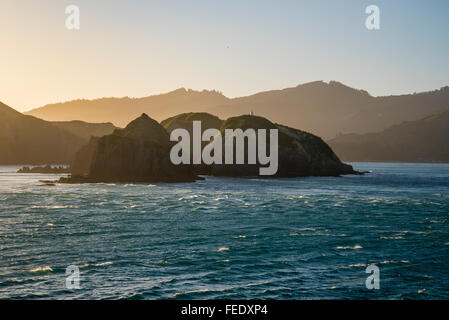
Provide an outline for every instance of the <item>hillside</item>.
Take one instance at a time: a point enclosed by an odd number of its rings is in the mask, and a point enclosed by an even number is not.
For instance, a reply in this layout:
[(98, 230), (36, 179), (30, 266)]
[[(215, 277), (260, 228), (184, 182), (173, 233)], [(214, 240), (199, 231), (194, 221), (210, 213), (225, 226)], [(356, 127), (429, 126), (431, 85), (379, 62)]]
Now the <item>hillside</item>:
[(165, 94), (157, 95), (141, 98), (105, 98), (93, 100), (78, 100), (61, 103), (47, 105), (30, 111), (25, 113), (43, 119), (50, 121), (62, 121), (81, 120), (94, 123), (103, 122), (110, 122), (119, 127), (125, 127), (128, 123), (142, 114), (146, 113), (156, 120), (160, 121), (174, 115), (186, 112), (198, 111), (202, 111), (210, 107), (227, 103), (228, 99), (221, 94), (215, 91), (199, 91), (187, 90), (182, 88)]
[(179, 128), (187, 129), (192, 136), (192, 125), (193, 121), (201, 121), (201, 125), (202, 131), (204, 131), (210, 128), (215, 128), (217, 129), (221, 127), (223, 121), (217, 117), (213, 115), (206, 113), (196, 113), (193, 112), (189, 113), (185, 113), (171, 117), (162, 121), (161, 120), (161, 124), (170, 134), (172, 130)]
[(405, 122), (399, 125), (395, 125), (381, 132), (364, 134), (348, 134), (339, 136), (327, 142), (339, 157), (345, 161), (383, 161), (387, 162), (391, 161), (396, 162), (449, 162), (449, 112), (445, 112), (415, 121)]
[(93, 136), (101, 136), (112, 133), (116, 129), (111, 123), (97, 124), (93, 124), (80, 121), (60, 122), (50, 122), (39, 119), (32, 116), (24, 115), (0, 102), (0, 164), (4, 165), (11, 164), (67, 164), (71, 162), (75, 152)]
[(440, 113), (449, 110), (449, 87), (427, 92), (394, 96), (374, 97), (364, 90), (357, 90), (335, 81), (328, 82), (316, 81), (291, 88), (263, 92), (245, 97), (230, 99), (215, 91), (199, 91), (180, 89), (164, 94), (140, 98), (106, 98), (94, 100), (78, 100), (44, 106), (25, 113), (47, 120), (56, 121), (81, 120), (91, 122), (111, 122), (115, 125), (123, 127), (130, 121), (145, 112), (158, 121), (186, 112), (208, 112), (224, 119), (249, 113), (252, 109), (255, 114), (268, 118), (273, 121), (310, 132), (326, 139), (331, 139), (340, 133), (360, 133), (377, 132), (404, 121), (418, 120), (430, 115)]
[(353, 89), (335, 81), (328, 83), (318, 81), (291, 88), (265, 92), (250, 96), (232, 100), (232, 104), (212, 109), (210, 112), (224, 118), (238, 114), (248, 114), (252, 109), (256, 115), (267, 117), (273, 121), (313, 133), (325, 139), (330, 139), (341, 133), (364, 133), (380, 131), (392, 125), (407, 121), (417, 120), (429, 115), (449, 110), (449, 87), (430, 92), (408, 95), (381, 97), (372, 97), (366, 91)]
[(89, 140), (91, 136), (100, 137), (110, 134), (117, 128), (111, 123), (89, 123), (77, 120), (72, 121), (60, 121), (50, 122), (54, 125), (69, 132), (86, 140)]
[(131, 122), (123, 129), (117, 129), (112, 134), (97, 138), (93, 138), (82, 148), (77, 152), (72, 168), (72, 178), (61, 178), (61, 182), (73, 183), (96, 182), (192, 182), (199, 179), (192, 171), (191, 166), (175, 165), (170, 162), (170, 144), (168, 132), (158, 122), (143, 114)]
[[(201, 121), (201, 136), (207, 130), (213, 128), (218, 130), (222, 125), (223, 121), (217, 117), (211, 114), (203, 112), (191, 112), (177, 115), (169, 118), (162, 121), (161, 124), (167, 131), (170, 135), (174, 129), (180, 128), (185, 129), (189, 132), (190, 136), (190, 141), (191, 147), (193, 144), (193, 121)], [(211, 167), (203, 164), (196, 165), (192, 165), (193, 169), (196, 174), (206, 175), (210, 175), (211, 171)], [(209, 143), (206, 141), (202, 141), (201, 146), (202, 148)], [(193, 154), (191, 154), (191, 161), (193, 161)]]
[(49, 122), (30, 116), (26, 116), (5, 105), (0, 102), (0, 164), (27, 164), (68, 163), (73, 156), (75, 151), (85, 142), (85, 140), (67, 131), (55, 126)]
[[(224, 121), (220, 129), (223, 136), (226, 129), (243, 129), (241, 130), (253, 129), (257, 130), (262, 129), (268, 130), (273, 129), (278, 129), (278, 168), (275, 176), (280, 177), (328, 176), (338, 176), (344, 174), (357, 174), (351, 166), (343, 163), (339, 159), (331, 149), (321, 138), (309, 133), (282, 125), (276, 124), (265, 118), (257, 116), (244, 115), (237, 117), (231, 117)], [(234, 164), (229, 164), (213, 165), (211, 174), (217, 176), (255, 176), (259, 175), (259, 171), (260, 163), (254, 164), (246, 164), (236, 165), (236, 157), (234, 153)], [(248, 160), (248, 152), (246, 148), (244, 158)], [(266, 150), (271, 150), (268, 146)]]
[[(217, 176), (259, 176), (259, 166), (274, 168), (269, 175), (279, 177), (332, 176), (338, 176), (344, 174), (357, 174), (350, 165), (342, 163), (335, 154), (323, 140), (311, 134), (284, 126), (275, 124), (264, 118), (260, 117), (247, 115), (230, 118), (222, 122), (220, 129), (222, 133), (227, 129), (246, 128), (263, 129), (279, 129), (279, 150), (273, 158), (271, 153), (269, 163), (237, 164), (235, 160), (230, 164), (213, 163), (209, 165), (196, 166), (186, 165), (173, 165), (169, 156), (171, 144), (167, 130), (153, 119), (144, 114), (128, 124), (125, 129), (115, 130), (112, 134), (99, 138), (94, 138), (78, 151), (71, 169), (72, 176), (68, 178), (62, 178), (59, 182), (74, 183), (107, 182), (181, 182), (200, 180), (198, 173)], [(218, 119), (210, 114), (182, 114), (167, 121), (171, 123), (178, 122), (184, 124), (186, 129), (190, 129), (192, 121), (197, 118), (214, 120)], [(246, 150), (245, 158), (249, 158)]]

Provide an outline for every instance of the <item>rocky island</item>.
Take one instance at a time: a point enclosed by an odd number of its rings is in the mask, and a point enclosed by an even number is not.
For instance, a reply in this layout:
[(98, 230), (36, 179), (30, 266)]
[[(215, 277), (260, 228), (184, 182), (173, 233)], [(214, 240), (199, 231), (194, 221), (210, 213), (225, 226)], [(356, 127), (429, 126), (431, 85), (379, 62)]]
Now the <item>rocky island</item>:
[[(189, 113), (183, 113), (176, 116), (171, 117), (162, 121), (161, 124), (168, 132), (170, 135), (173, 130), (180, 128), (187, 130), (192, 138), (190, 144), (192, 147), (193, 143), (193, 121), (201, 121), (201, 136), (208, 129), (215, 129), (219, 130), (223, 124), (223, 120), (219, 119), (217, 116), (204, 112), (193, 112)], [(204, 164), (192, 164), (191, 166), (194, 173), (198, 175), (212, 175), (212, 166)], [(202, 148), (209, 143), (204, 141), (200, 144)]]
[(247, 115), (230, 118), (224, 121), (212, 115), (204, 113), (187, 113), (162, 121), (163, 126), (145, 114), (134, 120), (123, 129), (116, 129), (113, 133), (100, 138), (92, 137), (89, 143), (84, 146), (77, 152), (71, 167), (71, 176), (61, 178), (59, 182), (66, 183), (127, 182), (191, 182), (202, 179), (199, 175), (242, 177), (249, 176), (258, 176), (260, 164), (245, 164), (177, 165), (172, 164), (170, 158), (170, 149), (176, 142), (170, 140), (169, 132), (177, 128), (184, 128), (190, 132), (194, 121), (205, 121), (201, 131), (211, 128), (215, 128), (221, 132), (227, 129), (277, 129), (279, 139), (278, 148), (279, 169), (273, 177), (337, 176), (348, 174), (359, 174), (349, 165), (342, 163), (332, 150), (321, 138), (303, 131), (274, 123), (262, 117)]
[[(279, 166), (275, 177), (294, 177), (317, 176), (339, 176), (345, 174), (359, 174), (349, 165), (342, 163), (329, 146), (320, 138), (312, 134), (285, 126), (273, 123), (265, 118), (251, 115), (243, 115), (243, 116), (228, 118), (222, 125), (219, 131), (223, 132), (227, 129), (233, 129), (240, 128), (244, 130), (251, 128), (260, 129), (278, 129), (278, 156)], [(212, 169), (212, 175), (217, 176), (258, 176), (259, 168), (260, 164), (254, 165), (214, 165)]]
[(202, 178), (194, 174), (189, 166), (178, 166), (171, 163), (169, 155), (170, 149), (169, 134), (158, 122), (143, 114), (128, 124), (125, 129), (117, 129), (111, 134), (99, 138), (93, 137), (88, 144), (84, 146), (77, 152), (72, 167), (72, 175), (67, 178), (61, 178), (59, 182), (66, 183), (118, 182), (192, 182)]
[[(359, 174), (359, 172), (354, 171), (352, 166), (342, 163), (329, 146), (320, 138), (312, 134), (296, 129), (274, 123), (262, 117), (250, 115), (244, 115), (230, 118), (224, 121), (213, 115), (201, 112), (199, 113), (187, 113), (172, 117), (161, 122), (162, 125), (170, 132), (177, 128), (182, 128), (187, 130), (192, 135), (193, 121), (201, 121), (202, 134), (205, 130), (212, 128), (217, 129), (222, 133), (227, 129), (278, 129), (279, 135), (279, 168), (276, 177), (333, 176), (339, 176), (345, 174)], [(207, 165), (203, 164), (201, 165), (192, 165), (193, 169), (196, 174), (219, 176), (259, 176), (258, 170), (260, 164), (252, 165), (244, 164), (234, 165), (218, 164)]]

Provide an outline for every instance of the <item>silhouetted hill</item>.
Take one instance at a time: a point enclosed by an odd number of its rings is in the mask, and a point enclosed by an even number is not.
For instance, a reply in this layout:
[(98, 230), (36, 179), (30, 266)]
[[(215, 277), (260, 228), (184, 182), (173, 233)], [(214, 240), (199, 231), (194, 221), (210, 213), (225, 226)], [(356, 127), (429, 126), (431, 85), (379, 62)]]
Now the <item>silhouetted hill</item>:
[(59, 121), (51, 122), (52, 124), (73, 134), (83, 138), (87, 141), (89, 140), (91, 136), (100, 137), (105, 135), (110, 134), (117, 128), (111, 123), (89, 123), (77, 120), (72, 121)]
[(190, 113), (185, 113), (177, 115), (161, 121), (161, 124), (170, 134), (173, 129), (182, 128), (188, 130), (192, 137), (192, 125), (193, 121), (201, 121), (202, 131), (212, 128), (219, 129), (224, 121), (215, 116), (204, 112), (192, 112)]
[(198, 91), (179, 89), (169, 93), (142, 98), (108, 98), (93, 100), (79, 100), (49, 105), (33, 110), (27, 113), (46, 120), (81, 120), (91, 122), (111, 122), (119, 126), (123, 126), (144, 112), (159, 121), (180, 113), (191, 112), (208, 112), (225, 119), (229, 117), (246, 114), (253, 110), (255, 114), (268, 118), (272, 121), (307, 131), (327, 139), (333, 138), (339, 133), (364, 133), (380, 131), (394, 124), (421, 119), (429, 115), (449, 110), (449, 86), (438, 90), (414, 94), (380, 97), (373, 97), (363, 90), (354, 89), (335, 81), (328, 82), (317, 81), (286, 89), (262, 92), (250, 96), (230, 99), (215, 91)]
[(349, 116), (364, 111), (375, 98), (371, 97), (367, 92), (354, 89), (335, 82), (326, 83), (321, 81), (309, 83), (292, 88), (264, 92), (249, 96), (233, 99), (231, 104), (217, 108), (213, 108), (210, 112), (226, 118), (240, 114), (248, 114), (253, 110), (255, 115), (266, 117), (273, 121), (297, 128), (325, 137), (333, 136), (338, 132), (351, 124), (347, 121)]
[(440, 114), (429, 116), (423, 119), (409, 122), (405, 122), (399, 125), (395, 125), (381, 132), (364, 134), (348, 134), (339, 136), (327, 142), (344, 161), (367, 161), (420, 162), (449, 162), (449, 112), (445, 112)]
[(60, 181), (70, 183), (97, 182), (192, 182), (199, 179), (192, 171), (192, 167), (183, 165), (177, 166), (172, 164), (169, 157), (170, 149), (169, 135), (165, 129), (156, 121), (144, 114), (131, 122), (123, 129), (117, 129), (112, 134), (97, 138), (91, 138), (90, 142), (77, 152), (72, 168), (73, 177), (60, 179)]
[(69, 163), (75, 152), (85, 141), (85, 140), (67, 131), (55, 126), (49, 122), (30, 116), (26, 116), (5, 105), (0, 102), (0, 164), (46, 164)]
[(174, 115), (185, 112), (202, 111), (213, 106), (226, 103), (228, 99), (220, 93), (215, 91), (201, 91), (187, 90), (182, 88), (165, 94), (151, 96), (142, 98), (105, 98), (93, 100), (76, 100), (68, 102), (47, 105), (40, 108), (34, 109), (25, 113), (50, 121), (60, 121), (81, 120), (89, 122), (111, 122), (117, 126), (123, 127), (143, 113), (147, 113), (158, 121), (160, 121)]
[[(90, 142), (78, 151), (71, 169), (72, 176), (68, 178), (62, 178), (59, 182), (72, 183), (111, 182), (173, 182), (194, 181), (199, 179), (195, 173), (200, 169), (217, 176), (259, 176), (259, 165), (231, 164), (222, 165), (218, 164), (206, 165), (202, 168), (189, 165), (173, 165), (169, 158), (170, 148), (173, 144), (169, 139), (169, 134), (164, 127), (143, 113), (139, 118), (135, 119), (124, 128), (115, 130), (113, 134), (98, 138), (91, 138)], [(245, 115), (228, 119), (222, 123), (220, 130), (223, 134), (225, 129), (279, 129), (279, 169), (275, 176), (286, 177), (309, 176), (337, 176), (341, 174), (351, 174), (356, 173), (351, 166), (342, 163), (325, 142), (318, 137), (302, 131), (275, 124), (261, 117)], [(171, 124), (174, 130), (177, 121), (185, 126), (184, 129), (191, 129), (192, 120), (208, 119), (212, 123), (221, 120), (209, 114), (202, 113), (198, 114), (190, 113), (180, 115), (171, 119), (167, 119), (166, 124)]]
[(0, 102), (0, 164), (67, 164), (71, 162), (75, 152), (93, 136), (101, 136), (112, 133), (116, 128), (111, 123), (93, 124), (80, 121), (60, 122), (50, 122), (39, 119), (32, 116), (24, 115), (5, 105)]
[[(167, 131), (169, 134), (175, 129), (181, 128), (185, 129), (189, 132), (190, 136), (190, 145), (193, 146), (193, 121), (201, 121), (201, 137), (205, 130), (213, 128), (218, 130), (222, 125), (223, 121), (217, 117), (208, 113), (202, 112), (192, 112), (190, 113), (185, 113), (174, 116), (162, 121), (161, 124)], [(192, 166), (194, 173), (201, 175), (210, 175), (212, 167), (210, 165), (200, 164), (196, 164)], [(202, 141), (201, 144), (203, 148), (209, 142)], [(193, 153), (190, 158), (193, 164)]]
[[(270, 150), (268, 139), (270, 129), (278, 129), (278, 168), (277, 173), (273, 176), (282, 177), (326, 176), (338, 176), (342, 174), (354, 174), (356, 173), (350, 165), (342, 163), (328, 145), (320, 138), (312, 134), (296, 129), (290, 128), (286, 126), (273, 123), (267, 119), (257, 116), (244, 115), (226, 119), (220, 129), (224, 142), (226, 129), (243, 129), (241, 130), (253, 129), (257, 130), (262, 129), (267, 129), (267, 151), (269, 154)], [(214, 164), (212, 167), (212, 175), (221, 176), (258, 176), (260, 164), (250, 165), (252, 164), (236, 165), (234, 151), (234, 164), (224, 164), (220, 165)], [(245, 148), (245, 160), (249, 156)]]
[(266, 117), (273, 121), (310, 132), (326, 139), (334, 138), (338, 133), (363, 133), (379, 131), (404, 121), (418, 120), (428, 115), (441, 112), (449, 109), (449, 87), (434, 91), (419, 94), (383, 97), (372, 97), (366, 91), (353, 89), (335, 81), (328, 83), (318, 81), (291, 88), (260, 93), (252, 96), (233, 99), (231, 104), (210, 110), (214, 114), (224, 117), (247, 113), (253, 110), (255, 114)]

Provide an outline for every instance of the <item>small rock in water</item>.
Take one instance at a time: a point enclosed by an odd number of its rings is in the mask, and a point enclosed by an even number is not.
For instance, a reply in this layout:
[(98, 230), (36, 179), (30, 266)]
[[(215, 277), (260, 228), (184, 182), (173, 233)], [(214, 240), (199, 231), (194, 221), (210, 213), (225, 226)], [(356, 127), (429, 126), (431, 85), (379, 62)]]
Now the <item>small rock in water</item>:
[(36, 186), (55, 186), (55, 183), (52, 181), (43, 180), (39, 180), (39, 182), (43, 183)]

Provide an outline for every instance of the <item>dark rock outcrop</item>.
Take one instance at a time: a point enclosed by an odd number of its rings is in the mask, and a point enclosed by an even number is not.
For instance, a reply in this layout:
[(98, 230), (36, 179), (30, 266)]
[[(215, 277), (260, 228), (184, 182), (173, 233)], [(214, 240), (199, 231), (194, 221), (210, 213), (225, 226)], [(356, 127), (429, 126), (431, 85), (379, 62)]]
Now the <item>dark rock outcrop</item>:
[(133, 121), (124, 129), (117, 129), (112, 134), (97, 138), (92, 138), (89, 143), (78, 151), (72, 166), (72, 176), (68, 178), (61, 178), (61, 182), (73, 183), (92, 182), (191, 182), (199, 179), (188, 166), (177, 166), (172, 164), (169, 157), (170, 149), (169, 135), (161, 125), (143, 113), (141, 116)]
[[(169, 134), (175, 129), (181, 128), (186, 130), (189, 132), (191, 139), (190, 144), (192, 147), (193, 141), (193, 121), (201, 121), (201, 136), (205, 130), (210, 129), (215, 129), (219, 130), (223, 124), (223, 120), (219, 119), (218, 117), (208, 113), (202, 112), (193, 112), (191, 113), (184, 113), (167, 119), (162, 121), (161, 124), (168, 132)], [(202, 175), (211, 175), (212, 166), (204, 164), (196, 164), (192, 165), (192, 169), (195, 174)], [(209, 142), (203, 142), (202, 140), (201, 146), (203, 147)], [(191, 154), (191, 164), (193, 158)]]
[[(281, 125), (275, 124), (264, 118), (255, 116), (244, 115), (227, 119), (223, 124), (220, 130), (224, 139), (224, 133), (225, 129), (235, 129), (239, 128), (243, 130), (250, 129), (267, 129), (267, 138), (269, 135), (269, 129), (278, 129), (278, 172), (273, 176), (280, 177), (330, 176), (338, 176), (344, 174), (359, 174), (349, 165), (342, 163), (332, 150), (321, 138), (306, 132)], [(220, 165), (213, 165), (212, 171), (212, 175), (219, 176), (258, 176), (259, 172), (260, 164), (250, 165), (231, 165), (224, 164)], [(267, 144), (267, 150), (269, 150), (268, 143)]]
[[(261, 164), (213, 164), (208, 166), (180, 165), (173, 165), (169, 159), (170, 149), (176, 142), (169, 142), (169, 134), (159, 123), (144, 114), (133, 121), (124, 129), (116, 129), (113, 134), (98, 138), (91, 138), (90, 142), (79, 150), (72, 165), (72, 176), (68, 178), (61, 178), (61, 182), (73, 183), (96, 182), (177, 182), (194, 181), (199, 179), (196, 174), (202, 174), (218, 176), (258, 176)], [(164, 123), (169, 129), (183, 128), (191, 133), (193, 120), (202, 120), (202, 130), (217, 127), (217, 123), (223, 123), (219, 129), (223, 137), (223, 147), (224, 149), (225, 129), (278, 129), (278, 170), (274, 177), (335, 176), (346, 174), (357, 174), (350, 165), (342, 163), (326, 143), (320, 138), (306, 132), (281, 125), (275, 124), (264, 118), (255, 116), (243, 116), (230, 118), (223, 122), (217, 118), (219, 122), (211, 115), (199, 114), (185, 114)], [(205, 118), (212, 120), (213, 124), (204, 122)]]

